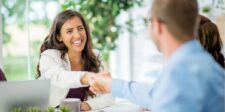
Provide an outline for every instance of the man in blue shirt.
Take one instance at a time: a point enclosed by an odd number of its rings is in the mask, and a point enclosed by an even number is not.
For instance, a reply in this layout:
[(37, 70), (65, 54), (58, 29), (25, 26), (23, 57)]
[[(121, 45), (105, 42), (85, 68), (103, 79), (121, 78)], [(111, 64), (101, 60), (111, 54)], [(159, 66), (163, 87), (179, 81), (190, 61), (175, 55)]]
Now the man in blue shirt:
[(196, 37), (198, 24), (199, 20), (198, 15), (198, 5), (196, 0), (154, 0), (151, 11), (152, 23), (149, 27), (151, 27), (152, 31), (151, 33), (154, 41), (160, 51), (163, 52), (167, 61), (163, 69), (159, 78), (153, 86), (146, 85), (131, 81), (125, 81), (111, 78), (110, 73), (106, 72), (101, 72), (91, 77), (90, 82), (91, 85), (90, 90), (98, 93), (104, 93), (111, 92), (113, 96), (125, 98), (131, 101), (149, 109), (154, 112), (224, 112), (224, 90), (225, 72), (203, 48), (198, 41), (193, 38)]

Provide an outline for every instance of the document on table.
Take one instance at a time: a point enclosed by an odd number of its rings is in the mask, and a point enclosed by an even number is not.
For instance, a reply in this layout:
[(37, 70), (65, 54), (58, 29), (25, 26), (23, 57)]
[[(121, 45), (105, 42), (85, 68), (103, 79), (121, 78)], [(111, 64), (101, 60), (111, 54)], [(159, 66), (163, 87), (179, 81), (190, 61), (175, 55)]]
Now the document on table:
[(126, 100), (120, 99), (118, 100), (116, 100), (115, 104), (109, 107), (104, 108), (102, 109), (91, 111), (92, 112), (142, 112), (141, 110), (143, 109), (138, 105), (132, 103)]

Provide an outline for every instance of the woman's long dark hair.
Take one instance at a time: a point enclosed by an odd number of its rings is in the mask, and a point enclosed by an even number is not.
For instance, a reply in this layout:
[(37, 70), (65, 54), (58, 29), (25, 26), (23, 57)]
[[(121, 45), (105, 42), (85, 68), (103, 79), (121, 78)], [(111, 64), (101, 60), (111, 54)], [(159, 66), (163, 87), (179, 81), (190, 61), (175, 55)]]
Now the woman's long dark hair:
[(201, 15), (200, 16), (200, 25), (198, 31), (198, 37), (200, 42), (203, 46), (214, 58), (224, 69), (225, 67), (225, 66), (224, 59), (225, 61), (223, 54), (221, 52), (223, 45), (217, 26), (207, 18)]
[[(43, 44), (41, 46), (40, 50), (40, 54), (46, 50), (49, 49), (56, 49), (60, 51), (61, 53), (61, 57), (64, 61), (65, 59), (65, 55), (68, 51), (68, 49), (64, 43), (59, 41), (57, 38), (60, 34), (61, 29), (64, 23), (74, 17), (78, 17), (82, 22), (84, 26), (86, 32), (87, 40), (84, 48), (82, 52), (82, 56), (81, 56), (84, 63), (82, 70), (84, 71), (99, 72), (99, 68), (101, 65), (101, 61), (99, 60), (99, 56), (96, 56), (93, 51), (93, 45), (91, 39), (90, 31), (88, 26), (86, 22), (80, 13), (75, 11), (70, 10), (66, 10), (58, 14), (54, 20), (54, 21), (49, 34), (48, 35), (44, 40)], [(37, 69), (37, 73), (36, 78), (40, 77), (41, 75), (39, 68), (39, 64), (38, 63)], [(93, 96), (92, 94), (91, 96)]]

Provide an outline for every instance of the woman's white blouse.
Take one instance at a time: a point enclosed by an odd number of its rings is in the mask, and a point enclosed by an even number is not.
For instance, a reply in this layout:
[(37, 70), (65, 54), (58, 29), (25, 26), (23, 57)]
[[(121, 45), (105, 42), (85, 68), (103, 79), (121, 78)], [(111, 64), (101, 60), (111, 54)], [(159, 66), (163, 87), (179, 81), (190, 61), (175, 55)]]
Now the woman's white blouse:
[[(51, 80), (50, 97), (50, 106), (54, 106), (54, 107), (60, 104), (60, 100), (64, 99), (67, 95), (69, 91), (70, 88), (75, 88), (87, 86), (88, 85), (82, 85), (80, 81), (81, 76), (85, 74), (85, 72), (79, 71), (71, 71), (71, 68), (68, 56), (66, 53), (65, 58), (65, 60), (61, 59), (61, 53), (59, 50), (51, 49), (47, 49), (49, 50), (45, 50), (41, 55), (39, 63), (39, 68), (41, 73), (41, 77), (39, 78), (46, 78)], [(86, 102), (90, 105), (93, 110), (103, 108), (108, 106), (113, 105), (115, 99), (110, 95), (112, 94), (103, 94), (94, 98), (88, 97), (88, 100), (84, 102)], [(99, 52), (95, 51), (94, 50), (95, 54), (99, 55)]]

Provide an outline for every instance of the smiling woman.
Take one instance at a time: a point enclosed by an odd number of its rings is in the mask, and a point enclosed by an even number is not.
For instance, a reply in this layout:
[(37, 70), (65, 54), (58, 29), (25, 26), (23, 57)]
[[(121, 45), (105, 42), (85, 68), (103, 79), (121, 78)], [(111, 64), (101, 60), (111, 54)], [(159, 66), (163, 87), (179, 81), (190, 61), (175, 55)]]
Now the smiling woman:
[(37, 67), (38, 73), (37, 78), (47, 78), (51, 80), (50, 105), (55, 107), (59, 105), (61, 100), (65, 98), (78, 98), (82, 101), (81, 106), (81, 110), (86, 110), (102, 108), (113, 104), (114, 99), (111, 95), (107, 94), (95, 97), (95, 95), (88, 90), (88, 82), (87, 80), (91, 73), (92, 72), (99, 72), (101, 66), (100, 56), (98, 52), (93, 51), (91, 38), (89, 28), (84, 19), (78, 12), (70, 10), (66, 10), (58, 14), (54, 21), (49, 34), (45, 39), (41, 47), (41, 53), (38, 68)]

